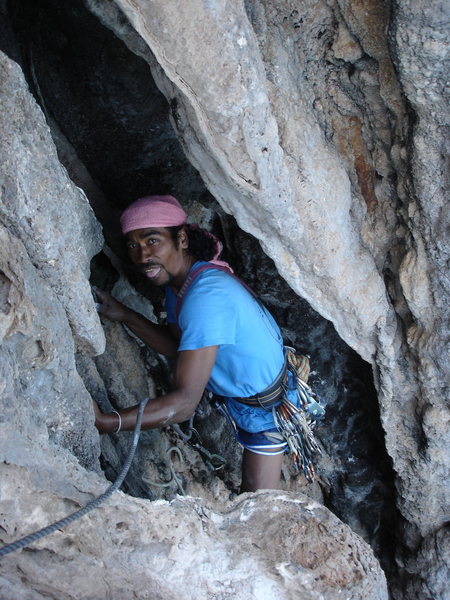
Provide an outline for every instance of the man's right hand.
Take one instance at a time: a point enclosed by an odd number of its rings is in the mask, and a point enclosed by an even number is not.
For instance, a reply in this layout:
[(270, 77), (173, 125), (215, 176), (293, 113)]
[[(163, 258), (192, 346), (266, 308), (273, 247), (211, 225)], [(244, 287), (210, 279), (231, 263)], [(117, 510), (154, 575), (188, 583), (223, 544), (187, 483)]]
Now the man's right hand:
[(126, 316), (129, 311), (127, 307), (115, 299), (109, 294), (93, 286), (93, 290), (98, 301), (97, 305), (97, 309), (100, 314), (113, 321), (121, 322), (126, 320)]
[(98, 299), (97, 309), (100, 315), (104, 316), (113, 321), (125, 323), (143, 342), (159, 353), (168, 356), (176, 356), (179, 343), (179, 336), (172, 332), (173, 323), (170, 328), (166, 325), (160, 325), (152, 322), (139, 313), (126, 306), (115, 299), (109, 294), (93, 286), (93, 291)]

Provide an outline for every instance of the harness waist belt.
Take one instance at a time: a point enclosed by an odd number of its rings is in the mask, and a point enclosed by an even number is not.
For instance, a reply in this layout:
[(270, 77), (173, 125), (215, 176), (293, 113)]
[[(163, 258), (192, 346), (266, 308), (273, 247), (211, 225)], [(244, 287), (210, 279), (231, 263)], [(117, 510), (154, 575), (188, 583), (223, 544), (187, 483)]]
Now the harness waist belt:
[(253, 396), (247, 397), (234, 397), (234, 399), (246, 405), (254, 407), (261, 407), (267, 409), (269, 409), (276, 405), (286, 388), (288, 379), (287, 362), (285, 361), (281, 371), (274, 382), (267, 388), (261, 392)]

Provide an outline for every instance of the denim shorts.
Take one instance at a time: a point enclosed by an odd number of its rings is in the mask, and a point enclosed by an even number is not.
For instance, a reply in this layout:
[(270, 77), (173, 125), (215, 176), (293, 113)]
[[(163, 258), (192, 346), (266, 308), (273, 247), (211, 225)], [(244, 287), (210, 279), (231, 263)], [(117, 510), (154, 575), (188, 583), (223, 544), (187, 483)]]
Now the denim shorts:
[(284, 454), (287, 449), (287, 443), (281, 436), (276, 428), (273, 428), (262, 432), (250, 433), (237, 427), (236, 430), (236, 439), (242, 446), (251, 452), (262, 455), (273, 455)]

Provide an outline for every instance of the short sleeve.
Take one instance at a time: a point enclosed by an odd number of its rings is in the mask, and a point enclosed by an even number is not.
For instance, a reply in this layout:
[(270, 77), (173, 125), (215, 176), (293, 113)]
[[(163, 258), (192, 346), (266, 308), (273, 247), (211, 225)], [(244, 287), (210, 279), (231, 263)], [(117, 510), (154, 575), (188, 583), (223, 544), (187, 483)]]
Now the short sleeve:
[(223, 273), (208, 271), (199, 276), (199, 281), (194, 283), (185, 295), (179, 317), (179, 323), (182, 333), (179, 350), (192, 350), (214, 345), (234, 344), (236, 340), (237, 321), (238, 317), (235, 304), (226, 286), (224, 286)]

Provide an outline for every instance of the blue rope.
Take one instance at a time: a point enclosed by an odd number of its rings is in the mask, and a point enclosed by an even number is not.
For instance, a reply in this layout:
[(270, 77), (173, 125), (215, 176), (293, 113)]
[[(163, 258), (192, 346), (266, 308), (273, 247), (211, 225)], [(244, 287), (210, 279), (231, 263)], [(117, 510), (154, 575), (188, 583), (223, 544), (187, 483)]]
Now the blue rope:
[(142, 415), (149, 398), (144, 398), (139, 405), (132, 441), (128, 455), (120, 473), (115, 481), (102, 495), (90, 502), (83, 508), (73, 513), (65, 518), (35, 532), (16, 541), (0, 548), (0, 557), (4, 556), (28, 545), (66, 526), (96, 508), (114, 493), (122, 484), (127, 474), (132, 462), (139, 439), (141, 430)]

